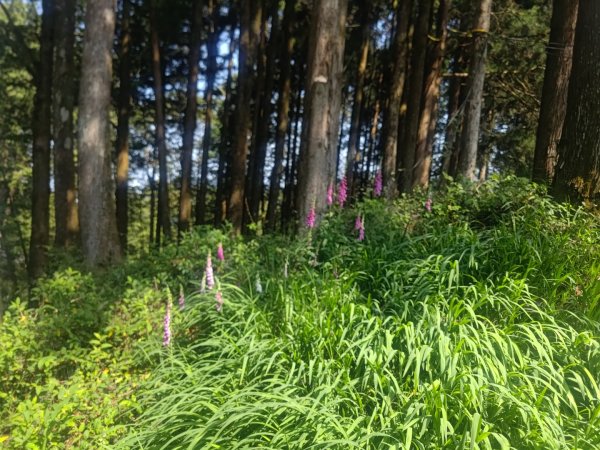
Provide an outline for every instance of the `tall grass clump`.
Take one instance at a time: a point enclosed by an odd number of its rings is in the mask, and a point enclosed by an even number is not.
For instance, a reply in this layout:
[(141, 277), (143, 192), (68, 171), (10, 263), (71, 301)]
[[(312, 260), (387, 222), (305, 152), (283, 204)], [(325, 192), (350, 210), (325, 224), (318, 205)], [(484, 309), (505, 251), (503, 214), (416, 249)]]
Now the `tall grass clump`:
[[(179, 247), (173, 272), (164, 283), (186, 283), (185, 309), (174, 309), (170, 346), (161, 345), (162, 333), (141, 341), (136, 349), (142, 364), (154, 368), (141, 383), (135, 403), (136, 418), (113, 448), (168, 449), (250, 448), (337, 449), (497, 449), (591, 449), (600, 448), (600, 304), (600, 228), (596, 216), (579, 208), (554, 203), (539, 187), (512, 178), (496, 179), (479, 186), (456, 184), (432, 196), (415, 194), (391, 204), (376, 198), (343, 210), (335, 204), (318, 227), (302, 238), (266, 237), (247, 243), (238, 240), (226, 243), (227, 260), (215, 268), (216, 286), (223, 298), (222, 310), (215, 309), (215, 291), (202, 288), (199, 275), (205, 260), (185, 257), (204, 245), (216, 249), (214, 239), (190, 235)], [(362, 217), (364, 240), (356, 239), (356, 216)]]

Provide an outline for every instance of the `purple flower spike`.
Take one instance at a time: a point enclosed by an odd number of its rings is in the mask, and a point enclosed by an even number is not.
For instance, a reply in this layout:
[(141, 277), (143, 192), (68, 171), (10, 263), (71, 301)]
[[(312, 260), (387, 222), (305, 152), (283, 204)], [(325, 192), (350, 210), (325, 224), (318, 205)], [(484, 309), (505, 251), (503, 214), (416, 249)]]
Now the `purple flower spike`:
[(333, 204), (334, 198), (333, 199), (334, 193), (334, 189), (332, 184), (329, 184), (327, 191), (327, 205), (330, 206)]
[(185, 298), (184, 294), (183, 287), (180, 286), (179, 298), (178, 301), (180, 310), (183, 310), (185, 307)]
[(425, 203), (425, 205), (424, 205), (427, 212), (431, 212), (432, 210), (432, 199), (430, 198), (428, 198)]
[(209, 291), (210, 290), (214, 287), (214, 277), (212, 265), (212, 261), (210, 253), (209, 253), (207, 257), (205, 272), (206, 278), (206, 287)]
[(309, 211), (306, 218), (305, 223), (307, 228), (311, 229), (315, 227), (316, 218), (316, 214), (315, 209), (313, 206)]
[(164, 319), (164, 323), (163, 346), (169, 346), (171, 341), (171, 330), (170, 326), (171, 320), (171, 302), (167, 303), (166, 311)]
[(358, 230), (359, 234), (357, 239), (360, 241), (363, 241), (365, 237), (364, 230), (364, 219), (363, 217), (359, 215), (356, 219), (355, 224), (355, 230)]
[(219, 242), (217, 250), (217, 257), (220, 261), (224, 261), (224, 252), (223, 247), (221, 242)]
[(217, 312), (221, 312), (222, 311), (222, 307), (224, 302), (221, 291), (217, 291), (215, 296), (216, 302), (216, 308)]
[(360, 215), (357, 215), (356, 218), (354, 228), (356, 230), (360, 230), (363, 225), (362, 223), (362, 219)]
[(381, 196), (383, 188), (383, 184), (382, 173), (381, 171), (378, 171), (375, 178), (374, 185), (374, 196), (377, 197)]
[(340, 182), (338, 194), (338, 202), (339, 206), (343, 208), (347, 200), (347, 180), (345, 176), (344, 176)]

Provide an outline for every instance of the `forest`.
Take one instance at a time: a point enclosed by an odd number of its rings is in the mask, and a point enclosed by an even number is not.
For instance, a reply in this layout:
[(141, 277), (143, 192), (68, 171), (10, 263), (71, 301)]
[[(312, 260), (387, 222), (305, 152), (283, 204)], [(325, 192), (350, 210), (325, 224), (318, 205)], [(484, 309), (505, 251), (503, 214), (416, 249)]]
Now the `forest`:
[(600, 433), (600, 0), (0, 0), (0, 448), (15, 449), (599, 449)]

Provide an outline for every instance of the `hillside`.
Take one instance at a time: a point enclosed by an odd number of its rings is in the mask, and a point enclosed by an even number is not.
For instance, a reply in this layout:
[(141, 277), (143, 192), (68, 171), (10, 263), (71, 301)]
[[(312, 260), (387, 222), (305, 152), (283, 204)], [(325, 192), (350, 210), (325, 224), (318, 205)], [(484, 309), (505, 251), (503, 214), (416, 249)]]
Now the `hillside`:
[[(600, 448), (600, 222), (591, 212), (554, 202), (538, 187), (518, 178), (494, 178), (482, 185), (452, 184), (443, 192), (406, 196), (392, 204), (380, 199), (367, 199), (343, 210), (333, 205), (317, 227), (296, 238), (267, 235), (245, 240), (221, 231), (199, 228), (158, 254), (146, 254), (104, 273), (90, 274), (74, 265), (40, 281), (32, 293), (41, 306), (31, 310), (17, 299), (5, 314), (0, 325), (0, 447), (14, 449), (87, 448), (200, 449), (211, 448), (332, 449)], [(216, 285), (211, 289), (204, 270), (210, 253)], [(358, 240), (357, 215), (364, 225), (364, 240)], [(165, 313), (170, 303), (169, 332), (165, 337)], [(219, 242), (223, 248), (223, 261), (218, 253)]]

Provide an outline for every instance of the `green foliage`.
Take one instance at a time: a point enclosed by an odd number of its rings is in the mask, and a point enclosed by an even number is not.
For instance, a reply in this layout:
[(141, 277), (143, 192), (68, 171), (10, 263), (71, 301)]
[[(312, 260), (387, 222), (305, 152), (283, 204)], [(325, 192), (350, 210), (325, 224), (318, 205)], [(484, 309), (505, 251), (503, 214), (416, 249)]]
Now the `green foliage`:
[[(599, 230), (592, 215), (550, 202), (536, 187), (516, 179), (495, 180), (483, 186), (453, 185), (448, 192), (434, 198), (433, 213), (424, 212), (424, 197), (405, 198), (393, 206), (374, 200), (357, 206), (365, 216), (367, 240), (359, 243), (351, 233), (357, 210), (332, 212), (315, 235), (283, 247), (280, 239), (260, 241), (262, 294), (230, 285), (224, 286), (225, 308), (219, 315), (205, 295), (194, 297), (175, 333), (174, 349), (149, 351), (149, 361), (161, 360), (139, 396), (143, 412), (119, 447), (141, 448), (597, 448), (600, 429), (598, 375), (600, 356), (597, 322), (584, 317), (594, 315), (592, 292), (597, 292), (597, 268), (581, 262), (598, 256)], [(255, 266), (236, 261), (237, 272), (251, 272)], [(564, 246), (567, 241), (585, 241), (585, 246)], [(194, 330), (194, 339), (179, 339)], [(289, 277), (282, 276), (287, 264)]]
[[(300, 238), (267, 236), (247, 242), (220, 231), (200, 229), (186, 235), (179, 246), (170, 246), (98, 276), (67, 269), (40, 283), (34, 292), (42, 307), (32, 311), (17, 301), (9, 309), (0, 328), (0, 384), (2, 407), (0, 437), (9, 448), (276, 448), (461, 448), (597, 448), (600, 444), (600, 339), (600, 265), (600, 228), (593, 214), (549, 200), (541, 188), (519, 179), (493, 179), (484, 185), (450, 184), (447, 191), (434, 194), (432, 212), (425, 211), (425, 194), (406, 197), (393, 204), (371, 199), (351, 209), (330, 211), (316, 231)], [(200, 291), (207, 253), (212, 252), (217, 285), (214, 291)], [(173, 297), (172, 344), (162, 347), (163, 319), (168, 296)], [(358, 241), (353, 227), (357, 213), (365, 217), (366, 241)], [(185, 309), (177, 308), (179, 285), (185, 291)], [(223, 312), (216, 310), (216, 288), (223, 293)], [(215, 258), (218, 242), (224, 243), (225, 262)]]

